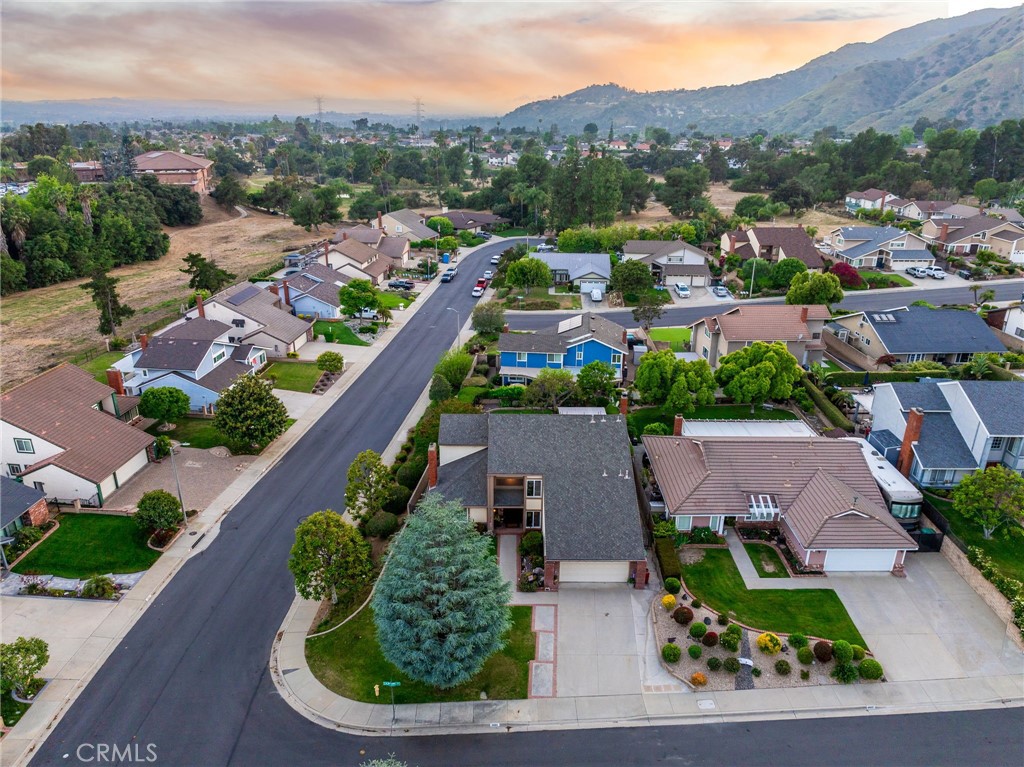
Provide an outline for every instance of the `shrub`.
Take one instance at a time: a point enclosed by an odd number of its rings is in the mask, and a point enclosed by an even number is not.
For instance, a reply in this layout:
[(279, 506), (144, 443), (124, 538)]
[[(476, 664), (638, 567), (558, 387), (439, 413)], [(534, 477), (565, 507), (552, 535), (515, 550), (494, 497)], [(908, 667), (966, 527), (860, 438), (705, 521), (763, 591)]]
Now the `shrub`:
[(397, 516), (393, 513), (385, 511), (381, 511), (374, 514), (365, 525), (365, 534), (369, 537), (377, 537), (383, 539), (387, 539), (399, 529), (399, 521)]
[(738, 637), (742, 636), (742, 628), (737, 624), (730, 624), (726, 629), (725, 633), (730, 635), (734, 635)]
[(853, 660), (858, 662), (864, 660), (866, 653), (865, 649), (859, 645), (852, 645)]
[(832, 267), (830, 271), (838, 277), (842, 288), (846, 289), (853, 288), (855, 289), (863, 285), (864, 280), (856, 268), (844, 262), (837, 262)]
[(388, 488), (387, 495), (383, 504), (383, 510), (395, 515), (400, 515), (407, 510), (409, 500), (411, 496), (411, 489), (398, 484), (393, 484)]
[(806, 375), (800, 380), (803, 386), (811, 398), (818, 407), (830, 422), (836, 427), (852, 433), (854, 430), (854, 424), (825, 396), (823, 392), (812, 383)]
[(397, 483), (411, 490), (416, 486), (423, 474), (426, 468), (426, 455), (414, 454), (407, 462), (400, 467), (396, 473), (396, 479)]
[(797, 656), (799, 662), (805, 665), (811, 665), (814, 659), (814, 654), (810, 647), (805, 646), (798, 649)]
[(488, 381), (486, 377), (481, 375), (479, 376), (475, 375), (468, 378), (465, 382), (465, 386), (472, 387), (485, 387), (488, 385)]
[(666, 424), (659, 422), (652, 422), (645, 426), (642, 432), (643, 435), (666, 436), (671, 434), (671, 429)]
[(787, 660), (783, 659), (779, 659), (774, 666), (776, 672), (782, 676), (786, 676), (790, 674), (792, 669), (790, 664)]
[(681, 564), (677, 555), (673, 538), (659, 538), (655, 540), (655, 552), (658, 560), (662, 575), (665, 579), (672, 578), (680, 578), (681, 574)]
[(690, 543), (699, 544), (715, 544), (720, 542), (717, 534), (708, 527), (695, 527), (690, 532)]
[(859, 664), (858, 669), (860, 677), (866, 680), (878, 680), (882, 678), (883, 674), (883, 668), (879, 662), (869, 658), (864, 660)]
[(736, 674), (740, 669), (740, 664), (738, 659), (734, 657), (728, 657), (723, 662), (723, 669), (727, 672)]
[(831, 676), (843, 684), (847, 684), (851, 683), (857, 679), (859, 675), (857, 667), (850, 663), (837, 663), (831, 674)]
[(144, 493), (137, 504), (137, 511), (134, 516), (135, 523), (144, 531), (151, 531), (174, 529), (182, 519), (181, 506), (177, 498), (166, 491), (157, 489)]
[(155, 457), (158, 459), (169, 456), (172, 448), (171, 438), (165, 435), (160, 435), (155, 438), (154, 451)]
[(519, 592), (536, 592), (538, 585), (537, 580), (529, 573), (524, 573), (519, 577), (518, 588)]
[(541, 532), (535, 530), (525, 534), (521, 540), (519, 546), (519, 554), (530, 557), (535, 556), (543, 556), (544, 547), (543, 546), (543, 537)]
[(852, 662), (853, 658), (853, 652), (852, 645), (848, 642), (844, 640), (838, 640), (832, 644), (833, 656), (838, 664), (848, 664)]
[(751, 670), (752, 676), (756, 678), (759, 678), (762, 674), (762, 672), (760, 668), (755, 666)]
[(689, 656), (693, 659), (696, 660), (700, 658), (703, 651), (701, 646), (695, 644), (689, 646), (688, 651)]
[(670, 595), (677, 595), (681, 589), (681, 582), (676, 578), (666, 578), (664, 583), (665, 589)]
[(115, 584), (111, 578), (107, 576), (102, 575), (96, 576), (86, 581), (82, 588), (81, 596), (86, 598), (101, 599), (109, 599), (113, 597), (116, 592)]
[(810, 674), (809, 670), (804, 669), (800, 671), (800, 676), (801, 680), (806, 681), (810, 680)]
[(692, 622), (694, 616), (692, 610), (685, 606), (679, 606), (673, 611), (672, 616), (677, 623), (681, 625), (687, 625)]
[(693, 685), (697, 687), (701, 687), (707, 684), (707, 679), (706, 675), (700, 672), (696, 672), (692, 674), (690, 680)]
[(661, 653), (664, 660), (669, 663), (675, 663), (680, 660), (682, 653), (681, 649), (677, 644), (669, 643), (662, 646)]
[(692, 605), (694, 609), (698, 609), (703, 606), (701, 605), (703, 604), (701, 600), (696, 598), (692, 600)]
[(721, 669), (722, 665), (722, 660), (716, 657), (710, 657), (707, 661), (707, 665), (710, 671), (717, 671)]
[(672, 611), (676, 606), (677, 602), (675, 597), (671, 594), (667, 594), (662, 597), (661, 602), (664, 609), (668, 611)]
[(722, 647), (731, 652), (737, 652), (740, 644), (740, 636), (733, 634), (725, 633), (720, 636), (719, 642)]
[(299, 357), (299, 353), (295, 351), (289, 351), (287, 352), (286, 353), (286, 357), (294, 359)]
[(707, 627), (702, 623), (697, 622), (691, 625), (688, 631), (689, 635), (695, 639), (701, 639), (707, 632)]
[(667, 538), (674, 539), (676, 535), (677, 530), (673, 522), (665, 520), (662, 520), (655, 522), (653, 535), (656, 539)]
[(338, 373), (342, 371), (344, 366), (344, 359), (341, 354), (331, 351), (325, 351), (316, 358), (316, 365), (319, 370), (330, 373)]
[(766, 632), (759, 635), (756, 641), (757, 646), (764, 654), (771, 655), (779, 653), (782, 647), (782, 643), (778, 635), (770, 632)]
[(730, 623), (730, 618), (724, 613), (718, 614), (717, 621), (718, 625), (723, 626), (728, 626)]
[(816, 642), (813, 648), (813, 653), (819, 662), (826, 663), (832, 660), (833, 654), (831, 644), (824, 640)]
[(480, 364), (475, 366), (474, 371), (476, 375), (482, 376), (486, 376), (489, 371), (489, 366), (486, 364)]
[(794, 633), (789, 636), (788, 641), (789, 645), (799, 650), (800, 649), (808, 646), (809, 643), (805, 635), (798, 633)]
[(708, 631), (702, 638), (702, 643), (708, 647), (712, 647), (718, 644), (719, 640), (719, 636), (716, 632), (712, 631)]

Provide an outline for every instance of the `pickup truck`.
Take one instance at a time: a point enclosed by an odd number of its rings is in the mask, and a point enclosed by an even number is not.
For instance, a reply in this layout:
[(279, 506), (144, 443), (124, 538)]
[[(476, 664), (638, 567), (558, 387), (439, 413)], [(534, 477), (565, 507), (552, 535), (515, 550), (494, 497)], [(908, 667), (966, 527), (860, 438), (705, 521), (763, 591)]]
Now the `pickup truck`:
[(457, 268), (453, 267), (449, 267), (441, 276), (441, 282), (451, 282), (456, 276), (458, 272)]
[(402, 279), (395, 279), (388, 282), (388, 288), (399, 290), (412, 290), (415, 288), (415, 284), (412, 280)]

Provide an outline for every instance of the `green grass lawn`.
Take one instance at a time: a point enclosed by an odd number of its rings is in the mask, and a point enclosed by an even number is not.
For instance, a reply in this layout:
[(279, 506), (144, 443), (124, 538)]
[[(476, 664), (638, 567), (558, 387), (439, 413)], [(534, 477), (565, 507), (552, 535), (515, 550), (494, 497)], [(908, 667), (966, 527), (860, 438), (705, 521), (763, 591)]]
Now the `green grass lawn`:
[(327, 339), (342, 344), (361, 346), (369, 346), (369, 343), (362, 339), (353, 331), (348, 326), (341, 322), (328, 322), (321, 320), (314, 322), (314, 333)]
[(379, 292), (379, 298), (381, 306), (392, 310), (396, 309), (401, 305), (407, 308), (415, 299), (417, 294), (412, 294), (412, 298), (406, 298), (398, 293), (388, 292)]
[(515, 605), (512, 609), (513, 624), (506, 647), (490, 658), (474, 678), (450, 690), (440, 690), (410, 679), (385, 659), (378, 644), (371, 609), (367, 607), (342, 627), (324, 636), (306, 641), (306, 657), (313, 674), (332, 691), (347, 698), (368, 703), (386, 703), (390, 701), (389, 693), (382, 687), (382, 698), (374, 697), (374, 686), (385, 680), (399, 681), (402, 685), (396, 689), (395, 703), (418, 703), (480, 700), (480, 692), (486, 692), (488, 700), (526, 699), (528, 694), (528, 662), (534, 658), (535, 641), (531, 626), (531, 607)]
[(305, 393), (310, 393), (322, 374), (313, 362), (277, 362), (271, 364), (260, 376), (264, 378), (275, 377), (274, 388)]
[(21, 703), (13, 699), (9, 691), (0, 697), (0, 713), (5, 727), (13, 727), (20, 719), (28, 709), (31, 704)]
[(118, 351), (113, 351), (101, 354), (86, 362), (78, 363), (79, 367), (93, 375), (97, 381), (107, 384), (106, 370), (119, 360), (124, 356), (124, 352)]
[(1008, 539), (997, 532), (991, 540), (985, 540), (981, 528), (977, 524), (968, 522), (963, 516), (955, 511), (951, 501), (928, 494), (925, 497), (927, 502), (949, 521), (951, 531), (968, 546), (977, 546), (983, 550), (1003, 572), (1007, 576), (1024, 582), (1024, 540), (1019, 535)]
[(488, 387), (463, 386), (456, 396), (461, 401), (471, 404), (474, 402), (475, 397), (488, 391)]
[(528, 233), (524, 228), (508, 228), (496, 233), (494, 233), (501, 237), (526, 237)]
[(108, 573), (129, 573), (147, 570), (161, 554), (147, 547), (146, 536), (129, 517), (95, 514), (66, 514), (59, 517), (60, 527), (22, 561), (13, 571), (22, 574), (32, 573), (49, 574), (70, 578), (85, 578)]
[(205, 418), (186, 417), (175, 421), (176, 428), (170, 431), (158, 431), (159, 424), (155, 424), (148, 428), (147, 432), (155, 436), (165, 435), (176, 441), (189, 443), (189, 446), (201, 449), (206, 449), (219, 446), (229, 447), (229, 440), (215, 428), (213, 419)]
[(842, 372), (844, 369), (832, 361), (824, 358), (820, 364), (826, 373), (838, 372)]
[(653, 340), (670, 343), (672, 351), (677, 352), (685, 351), (688, 346), (691, 335), (691, 328), (685, 327), (665, 327), (661, 328), (651, 328), (647, 333)]
[[(767, 544), (757, 543), (744, 543), (743, 546), (760, 578), (788, 578), (789, 574), (784, 564), (775, 549)], [(769, 573), (768, 567), (773, 568)]]
[(858, 270), (860, 275), (865, 283), (864, 287), (859, 289), (868, 289), (867, 283), (874, 281), (888, 282), (900, 287), (912, 287), (916, 284), (897, 274), (889, 272), (866, 271)]
[[(790, 411), (778, 409), (768, 411), (756, 406), (752, 414), (750, 405), (730, 405), (699, 406), (693, 413), (684, 415), (687, 420), (796, 420), (797, 416)], [(647, 425), (654, 422), (661, 422), (670, 427), (673, 426), (675, 413), (671, 412), (664, 408), (650, 407), (637, 410), (629, 414), (627, 419), (639, 435)]]
[(717, 611), (726, 611), (739, 622), (761, 630), (788, 634), (799, 632), (832, 640), (843, 639), (867, 647), (863, 639), (836, 593), (830, 589), (786, 590), (747, 590), (728, 549), (704, 549), (704, 559), (697, 563), (681, 565), (687, 590)]
[(672, 300), (671, 293), (667, 290), (658, 290), (652, 287), (643, 294), (627, 293), (623, 294), (623, 302), (626, 307), (635, 306), (639, 303), (641, 295), (646, 295), (654, 301), (663, 304), (671, 304)]

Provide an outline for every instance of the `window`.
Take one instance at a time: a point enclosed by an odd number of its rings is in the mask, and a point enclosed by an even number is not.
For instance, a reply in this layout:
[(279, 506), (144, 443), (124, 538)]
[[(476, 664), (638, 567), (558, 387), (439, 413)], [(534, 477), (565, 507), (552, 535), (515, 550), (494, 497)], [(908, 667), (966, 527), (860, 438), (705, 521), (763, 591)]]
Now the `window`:
[(144, 377), (148, 377), (148, 369), (142, 369), (142, 376)]
[(578, 347), (575, 354), (576, 363), (579, 365), (582, 364), (584, 355), (583, 349), (582, 347)]
[(1001, 450), (1004, 446), (1004, 441), (1005, 441), (1003, 437), (993, 437), (990, 450)]
[(705, 324), (704, 333), (704, 334), (706, 338), (710, 338), (711, 334), (708, 326), (706, 325)]
[(224, 359), (226, 355), (224, 351), (219, 351), (214, 355), (212, 360), (214, 364), (218, 363)]
[(974, 353), (958, 353), (955, 359), (957, 363), (964, 363), (969, 362), (973, 359)]
[(245, 319), (233, 319), (231, 324), (235, 327), (240, 328), (245, 328)]
[(548, 353), (546, 356), (548, 365), (561, 363), (561, 355), (559, 354)]
[(527, 511), (526, 514), (525, 527), (531, 529), (539, 529), (541, 526), (541, 521), (542, 513), (539, 511)]
[(621, 353), (613, 353), (611, 357), (611, 362), (613, 366), (621, 366), (623, 357)]
[(871, 338), (863, 337), (862, 335), (861, 339), (864, 345), (866, 346), (870, 346), (871, 342)]
[(909, 363), (915, 362), (923, 360), (925, 355), (921, 353), (906, 354), (906, 361)]
[(403, 230), (403, 226), (399, 224), (400, 225), (396, 225), (396, 233), (401, 233), (405, 230)]
[(33, 482), (33, 487), (37, 490), (41, 492), (45, 492), (45, 487), (43, 482), (41, 482), (35, 481), (37, 482)]
[(705, 346), (702, 351), (703, 352), (703, 356), (705, 359), (709, 359), (709, 349)]
[(516, 364), (526, 364), (527, 360), (527, 353), (523, 352), (516, 352)]
[(20, 473), (22, 469), (22, 465), (10, 463), (8, 466), (8, 474), (13, 477)]
[(15, 438), (14, 440), (15, 448), (18, 453), (35, 453), (31, 439), (21, 438)]
[(526, 481), (526, 498), (542, 498), (542, 480), (536, 479), (532, 479)]

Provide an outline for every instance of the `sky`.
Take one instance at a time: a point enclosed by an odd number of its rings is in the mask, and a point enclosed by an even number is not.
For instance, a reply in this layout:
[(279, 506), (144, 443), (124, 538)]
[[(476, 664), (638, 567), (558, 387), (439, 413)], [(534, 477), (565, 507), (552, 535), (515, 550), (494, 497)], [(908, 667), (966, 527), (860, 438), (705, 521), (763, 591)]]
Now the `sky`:
[(628, 0), (541, 0), (532, 2), (465, 0), (376, 0), (321, 2), (294, 0), (121, 1), (3, 0), (0, 86), (3, 100), (118, 98), (229, 101), (314, 111), (314, 98), (321, 95), (326, 110), (413, 113), (413, 99), (422, 98), (424, 115), (502, 114), (526, 102), (565, 94), (591, 84), (613, 82), (639, 91), (735, 84), (788, 71), (849, 42), (868, 42), (915, 23), (990, 7), (1013, 7), (1021, 0), (920, 0), (803, 2), (790, 0), (679, 0), (639, 2)]

